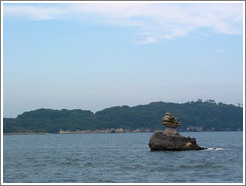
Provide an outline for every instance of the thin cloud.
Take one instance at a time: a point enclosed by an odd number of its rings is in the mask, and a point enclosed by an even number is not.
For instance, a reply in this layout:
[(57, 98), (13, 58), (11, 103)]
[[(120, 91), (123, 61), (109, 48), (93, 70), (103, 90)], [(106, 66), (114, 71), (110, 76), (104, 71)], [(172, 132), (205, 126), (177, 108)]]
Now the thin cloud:
[(145, 40), (141, 41), (134, 41), (134, 43), (141, 44), (146, 44), (155, 43), (157, 40), (157, 38), (153, 37), (147, 37)]
[(135, 28), (137, 33), (140, 35), (143, 33), (147, 33), (146, 38), (138, 42), (144, 44), (153, 43), (161, 39), (174, 39), (178, 37), (183, 37), (200, 28), (205, 28), (211, 32), (222, 34), (242, 34), (243, 30), (243, 3), (184, 3), (180, 4), (156, 3), (90, 3), (68, 4), (12, 4), (4, 3), (4, 18), (11, 16), (33, 20), (45, 20), (60, 19), (86, 21), (109, 25), (131, 27)]
[(65, 9), (57, 7), (45, 7), (41, 5), (5, 5), (4, 3), (3, 13), (4, 11), (4, 17), (11, 16), (13, 16), (21, 18), (25, 18), (31, 20), (46, 20), (57, 19), (62, 17), (62, 15), (67, 14), (67, 11)]
[(225, 52), (223, 49), (219, 49), (220, 50), (216, 50), (218, 51), (216, 52), (221, 54)]

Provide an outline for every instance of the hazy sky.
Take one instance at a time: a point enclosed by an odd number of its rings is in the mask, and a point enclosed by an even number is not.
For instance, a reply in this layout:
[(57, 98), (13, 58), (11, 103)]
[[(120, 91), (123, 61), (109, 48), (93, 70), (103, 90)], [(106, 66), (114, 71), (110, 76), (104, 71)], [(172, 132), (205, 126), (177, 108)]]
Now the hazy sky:
[(78, 3), (74, 4), (56, 3), (44, 3), (40, 4), (32, 3), (3, 3), (3, 107), (4, 117), (15, 117), (23, 112), (41, 108), (90, 110), (94, 112), (108, 107), (126, 105), (133, 106), (158, 101), (182, 103), (200, 98), (204, 100), (212, 99), (216, 101), (231, 104), (243, 103), (243, 3), (122, 3)]

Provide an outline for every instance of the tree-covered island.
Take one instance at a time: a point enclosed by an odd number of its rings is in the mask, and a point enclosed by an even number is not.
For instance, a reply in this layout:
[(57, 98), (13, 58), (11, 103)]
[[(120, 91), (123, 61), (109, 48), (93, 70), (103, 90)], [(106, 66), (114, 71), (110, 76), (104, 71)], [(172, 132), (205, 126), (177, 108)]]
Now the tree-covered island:
[(147, 132), (159, 129), (163, 130), (162, 121), (161, 119), (167, 111), (178, 117), (183, 124), (179, 129), (179, 131), (243, 131), (243, 108), (240, 106), (236, 106), (231, 104), (217, 103), (212, 100), (203, 101), (199, 99), (199, 100), (195, 102), (193, 101), (181, 104), (177, 103), (153, 102), (147, 105), (140, 105), (132, 107), (126, 106), (118, 106), (105, 109), (94, 113), (90, 111), (77, 109), (73, 110), (68, 110), (64, 109), (60, 110), (46, 109), (40, 109), (24, 113), (19, 115), (15, 118), (3, 118), (3, 132), (5, 133), (68, 133), (113, 132)]

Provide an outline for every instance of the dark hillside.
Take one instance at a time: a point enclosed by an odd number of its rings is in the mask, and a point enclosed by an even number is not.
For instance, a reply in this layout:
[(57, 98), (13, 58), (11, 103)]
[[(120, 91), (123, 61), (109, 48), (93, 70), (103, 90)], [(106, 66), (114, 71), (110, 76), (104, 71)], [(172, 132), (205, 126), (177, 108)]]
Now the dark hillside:
[(72, 131), (81, 130), (91, 130), (117, 128), (132, 130), (140, 129), (143, 131), (146, 129), (150, 130), (163, 129), (161, 118), (166, 114), (164, 113), (169, 112), (176, 117), (178, 117), (183, 124), (179, 129), (179, 131), (225, 131), (230, 130), (234, 131), (243, 129), (243, 108), (241, 107), (221, 103), (217, 104), (212, 100), (209, 100), (204, 102), (200, 101), (183, 103), (183, 104), (174, 103), (154, 102), (147, 105), (141, 105), (132, 107), (126, 106), (120, 106), (108, 108), (97, 112), (95, 114), (90, 111), (86, 111), (78, 109), (74, 110), (70, 110), (62, 109), (64, 110), (41, 109), (23, 113), (16, 118), (4, 118), (3, 122), (4, 124), (4, 133), (19, 132), (43, 132), (56, 133), (61, 129), (65, 131), (68, 130)]

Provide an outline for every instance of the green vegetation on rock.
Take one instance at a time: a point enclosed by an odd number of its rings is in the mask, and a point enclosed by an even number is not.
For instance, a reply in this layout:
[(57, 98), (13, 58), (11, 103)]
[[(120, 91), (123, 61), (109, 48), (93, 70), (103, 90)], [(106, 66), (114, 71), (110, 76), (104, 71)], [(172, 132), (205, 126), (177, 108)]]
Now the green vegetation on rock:
[(143, 131), (147, 129), (151, 131), (158, 129), (163, 129), (162, 118), (167, 111), (176, 117), (183, 123), (181, 127), (179, 127), (179, 131), (221, 131), (230, 130), (234, 131), (243, 129), (243, 108), (238, 106), (220, 103), (216, 103), (212, 100), (204, 101), (198, 100), (180, 104), (176, 103), (153, 102), (147, 105), (141, 105), (132, 107), (124, 106), (111, 107), (95, 113), (88, 111), (78, 109), (74, 110), (70, 110), (62, 109), (64, 110), (41, 109), (23, 113), (15, 118), (3, 118), (3, 129), (4, 133), (33, 132), (39, 132), (58, 133), (60, 129), (65, 131), (70, 130), (70, 131), (93, 130), (100, 130), (112, 128), (116, 129), (121, 128), (129, 131), (139, 129)]

